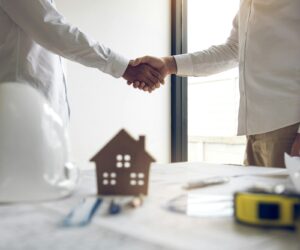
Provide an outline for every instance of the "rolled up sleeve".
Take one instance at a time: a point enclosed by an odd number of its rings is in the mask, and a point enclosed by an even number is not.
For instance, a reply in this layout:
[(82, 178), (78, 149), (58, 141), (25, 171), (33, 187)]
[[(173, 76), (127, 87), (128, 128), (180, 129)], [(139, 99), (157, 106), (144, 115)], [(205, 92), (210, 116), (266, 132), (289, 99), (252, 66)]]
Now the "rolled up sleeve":
[(0, 5), (7, 14), (26, 34), (43, 47), (56, 54), (89, 67), (97, 68), (103, 72), (111, 75), (117, 78), (123, 75), (128, 65), (129, 60), (101, 44), (80, 31), (77, 27), (71, 25), (55, 8), (48, 0), (0, 0)]

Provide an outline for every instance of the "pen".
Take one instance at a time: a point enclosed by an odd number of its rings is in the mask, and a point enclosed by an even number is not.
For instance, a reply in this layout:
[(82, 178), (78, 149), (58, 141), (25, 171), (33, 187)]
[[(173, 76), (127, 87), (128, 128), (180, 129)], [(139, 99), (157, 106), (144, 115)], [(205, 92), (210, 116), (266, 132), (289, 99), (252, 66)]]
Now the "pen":
[(96, 213), (102, 202), (102, 199), (98, 198), (94, 199), (82, 199), (79, 203), (79, 204), (74, 207), (70, 212), (63, 220), (61, 225), (64, 227), (84, 226), (90, 223), (93, 217)]
[(92, 219), (92, 218), (100, 206), (102, 202), (102, 199), (98, 198), (97, 199), (91, 209), (86, 218), (81, 221), (80, 226), (84, 226), (90, 223)]
[(192, 189), (205, 187), (213, 185), (217, 185), (226, 183), (230, 181), (230, 178), (228, 177), (209, 177), (211, 178), (206, 178), (201, 180), (189, 182), (184, 186), (182, 187), (187, 190), (188, 190)]

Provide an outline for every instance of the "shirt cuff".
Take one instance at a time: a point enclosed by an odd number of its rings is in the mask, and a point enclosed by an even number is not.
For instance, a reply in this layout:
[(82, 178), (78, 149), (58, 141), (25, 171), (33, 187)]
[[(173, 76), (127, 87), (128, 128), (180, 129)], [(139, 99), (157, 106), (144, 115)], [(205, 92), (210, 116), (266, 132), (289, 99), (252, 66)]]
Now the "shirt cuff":
[(192, 76), (194, 72), (194, 69), (191, 57), (189, 54), (183, 54), (181, 55), (176, 55), (174, 56), (177, 66), (177, 75), (182, 76)]
[(129, 63), (129, 59), (126, 58), (112, 51), (111, 52), (111, 53), (107, 68), (107, 73), (108, 73), (114, 77), (117, 78), (119, 78), (123, 76), (125, 71), (127, 68)]

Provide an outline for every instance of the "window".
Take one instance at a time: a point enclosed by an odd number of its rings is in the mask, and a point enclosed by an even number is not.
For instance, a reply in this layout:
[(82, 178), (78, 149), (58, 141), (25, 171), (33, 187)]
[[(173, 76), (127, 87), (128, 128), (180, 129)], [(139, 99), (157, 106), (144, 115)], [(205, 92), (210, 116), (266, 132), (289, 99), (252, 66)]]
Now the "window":
[(117, 179), (117, 174), (113, 172), (109, 173), (108, 172), (104, 172), (102, 176), (103, 177), (102, 184), (105, 186), (110, 185), (114, 186), (117, 184), (116, 177)]
[(144, 173), (140, 173), (142, 172), (138, 173), (132, 172), (130, 175), (130, 185), (133, 186), (137, 186), (135, 185), (142, 186), (143, 186), (145, 182), (145, 177)]
[[(207, 77), (202, 77), (192, 78), (172, 77), (172, 145), (172, 162), (181, 161), (198, 161), (216, 163), (224, 163), (241, 164), (243, 160), (245, 144), (245, 137), (236, 137), (239, 95), (238, 88), (238, 73), (237, 68), (223, 73)], [(208, 48), (212, 45), (217, 45), (225, 42), (230, 33), (233, 19), (238, 10), (240, 0), (225, 1), (223, 0), (172, 0), (172, 54), (179, 54), (203, 50)]]
[(128, 154), (122, 155), (120, 154), (116, 156), (116, 167), (119, 168), (130, 168), (131, 166), (131, 156)]
[[(244, 154), (245, 142), (245, 138), (235, 136), (237, 129), (237, 120), (239, 100), (238, 79), (238, 69), (232, 69), (232, 70), (207, 77), (188, 77), (188, 160), (216, 163), (242, 164)], [(229, 1), (219, 0), (188, 0), (187, 3), (188, 52), (204, 50), (211, 46), (224, 43), (229, 35), (232, 27), (232, 21), (237, 12), (240, 0), (233, 0)]]

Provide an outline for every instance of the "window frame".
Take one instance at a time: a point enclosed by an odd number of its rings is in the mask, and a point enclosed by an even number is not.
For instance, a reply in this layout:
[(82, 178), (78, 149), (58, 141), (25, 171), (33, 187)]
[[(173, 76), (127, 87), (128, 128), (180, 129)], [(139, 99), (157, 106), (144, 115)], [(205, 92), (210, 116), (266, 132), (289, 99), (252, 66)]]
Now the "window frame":
[[(173, 75), (171, 77), (171, 162), (180, 162), (188, 160), (188, 104), (187, 100), (188, 96), (188, 82), (186, 77), (180, 77)], [(187, 40), (188, 42), (187, 33), (187, 0), (171, 0), (171, 47), (171, 55), (174, 55), (187, 53)]]

